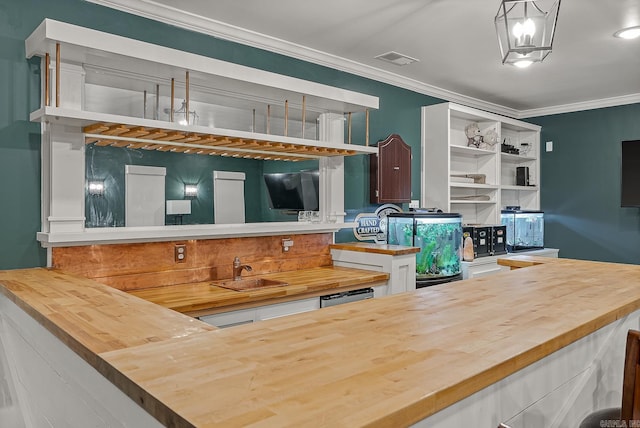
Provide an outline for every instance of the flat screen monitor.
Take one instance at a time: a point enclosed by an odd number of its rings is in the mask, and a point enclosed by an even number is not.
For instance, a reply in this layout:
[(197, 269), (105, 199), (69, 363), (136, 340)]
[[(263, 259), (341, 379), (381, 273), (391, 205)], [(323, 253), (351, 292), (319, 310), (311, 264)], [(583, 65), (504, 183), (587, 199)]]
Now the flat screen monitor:
[(319, 209), (319, 170), (287, 173), (265, 173), (264, 178), (269, 198), (269, 205), (271, 209), (300, 211), (305, 210), (314, 211)]
[(621, 184), (621, 207), (640, 207), (640, 140), (622, 141)]

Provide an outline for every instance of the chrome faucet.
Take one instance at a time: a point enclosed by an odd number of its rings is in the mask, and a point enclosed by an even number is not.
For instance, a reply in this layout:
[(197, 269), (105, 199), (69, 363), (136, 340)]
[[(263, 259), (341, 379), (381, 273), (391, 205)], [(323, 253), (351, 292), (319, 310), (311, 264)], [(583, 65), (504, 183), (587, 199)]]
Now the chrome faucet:
[(233, 276), (235, 281), (237, 281), (241, 280), (241, 274), (243, 269), (247, 270), (248, 272), (252, 271), (252, 267), (248, 265), (242, 265), (240, 260), (237, 256), (234, 258), (233, 265)]

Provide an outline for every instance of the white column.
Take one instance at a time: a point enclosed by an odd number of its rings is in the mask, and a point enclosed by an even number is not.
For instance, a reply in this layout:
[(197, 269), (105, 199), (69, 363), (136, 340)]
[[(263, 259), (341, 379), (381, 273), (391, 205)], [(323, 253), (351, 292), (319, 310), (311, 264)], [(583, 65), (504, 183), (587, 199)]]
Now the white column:
[[(320, 178), (320, 194), (319, 198), (320, 214), (323, 222), (330, 221), (343, 222), (345, 214), (344, 209), (344, 157), (340, 156), (333, 157), (324, 157), (319, 160)], [(344, 143), (344, 117), (340, 114), (330, 113), (320, 114), (319, 123), (319, 137), (320, 141), (326, 141), (338, 144)]]

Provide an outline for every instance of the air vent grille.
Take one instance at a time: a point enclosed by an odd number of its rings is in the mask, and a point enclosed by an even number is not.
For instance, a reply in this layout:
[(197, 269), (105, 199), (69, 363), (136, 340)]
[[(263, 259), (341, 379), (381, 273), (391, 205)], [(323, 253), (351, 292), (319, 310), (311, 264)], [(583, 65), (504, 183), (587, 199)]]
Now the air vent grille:
[(400, 53), (393, 51), (392, 51), (376, 56), (375, 58), (401, 66), (410, 64), (414, 62), (418, 62), (419, 60)]

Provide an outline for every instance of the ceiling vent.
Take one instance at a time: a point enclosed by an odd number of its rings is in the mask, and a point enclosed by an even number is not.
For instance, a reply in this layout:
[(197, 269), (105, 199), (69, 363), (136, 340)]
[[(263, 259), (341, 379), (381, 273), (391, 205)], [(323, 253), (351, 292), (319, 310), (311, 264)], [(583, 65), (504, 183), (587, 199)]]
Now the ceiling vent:
[(395, 64), (396, 65), (402, 66), (410, 64), (414, 62), (418, 62), (419, 60), (397, 52), (391, 51), (377, 56), (374, 58), (378, 59)]

